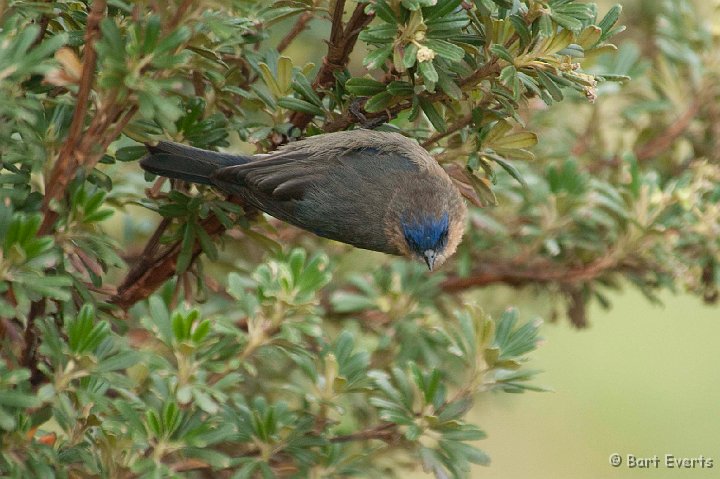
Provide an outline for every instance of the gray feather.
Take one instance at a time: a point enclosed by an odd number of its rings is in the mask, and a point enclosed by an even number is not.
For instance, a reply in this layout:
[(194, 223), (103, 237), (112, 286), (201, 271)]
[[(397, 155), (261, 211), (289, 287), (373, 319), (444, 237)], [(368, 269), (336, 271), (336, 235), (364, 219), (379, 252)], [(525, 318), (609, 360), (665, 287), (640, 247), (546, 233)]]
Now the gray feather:
[(149, 155), (140, 163), (147, 171), (173, 178), (214, 185), (224, 192), (240, 196), (249, 204), (279, 219), (324, 237), (367, 249), (393, 254), (417, 256), (417, 252), (410, 250), (402, 229), (402, 224), (424, 224), (429, 220), (449, 216), (450, 239), (438, 262), (454, 252), (461, 238), (466, 209), (458, 192), (445, 172), (429, 154), (415, 142), (398, 134), (356, 130), (319, 135), (285, 145), (271, 154), (248, 157), (219, 154), (171, 143), (161, 143), (155, 147), (149, 147)]
[(171, 142), (159, 142), (156, 146), (147, 145), (148, 155), (140, 161), (141, 167), (151, 173), (171, 178), (202, 184), (212, 184), (211, 177), (214, 172), (221, 168), (246, 163), (252, 159), (248, 157), (213, 152)]
[(386, 212), (398, 185), (398, 178), (403, 177), (403, 183), (416, 183), (426, 177), (415, 162), (408, 158), (393, 152), (366, 151), (362, 149), (347, 151), (335, 157), (316, 155), (310, 157), (296, 156), (286, 148), (278, 157), (257, 160), (251, 163), (219, 169), (213, 174), (212, 181), (222, 190), (242, 196), (258, 208), (280, 219), (327, 238), (347, 243), (359, 247), (399, 255), (397, 248), (386, 241), (384, 229)]

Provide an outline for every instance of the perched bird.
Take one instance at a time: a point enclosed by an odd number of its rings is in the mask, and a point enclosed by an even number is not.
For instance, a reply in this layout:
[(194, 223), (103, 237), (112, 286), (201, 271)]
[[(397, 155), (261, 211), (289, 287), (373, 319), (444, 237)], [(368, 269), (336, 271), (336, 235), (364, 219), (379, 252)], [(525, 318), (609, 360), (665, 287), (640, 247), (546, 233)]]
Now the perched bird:
[(154, 146), (148, 146), (149, 154), (139, 162), (146, 171), (166, 177), (215, 186), (223, 192), (239, 196), (255, 207), (274, 217), (323, 237), (349, 244), (360, 248), (408, 257), (425, 262), (430, 270), (439, 266), (455, 252), (463, 234), (466, 207), (458, 191), (447, 174), (418, 143), (399, 134), (360, 129), (319, 135), (285, 145), (269, 155), (241, 156), (213, 152), (168, 142), (161, 142)]

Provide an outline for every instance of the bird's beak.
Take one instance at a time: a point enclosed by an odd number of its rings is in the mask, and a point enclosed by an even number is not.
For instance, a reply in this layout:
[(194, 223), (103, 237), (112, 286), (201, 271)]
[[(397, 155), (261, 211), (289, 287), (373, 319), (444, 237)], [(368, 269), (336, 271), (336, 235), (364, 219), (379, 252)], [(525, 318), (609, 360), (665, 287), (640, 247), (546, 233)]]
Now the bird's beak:
[(423, 256), (428, 267), (430, 271), (433, 271), (434, 266), (436, 259), (436, 252), (433, 250), (426, 250), (423, 254)]

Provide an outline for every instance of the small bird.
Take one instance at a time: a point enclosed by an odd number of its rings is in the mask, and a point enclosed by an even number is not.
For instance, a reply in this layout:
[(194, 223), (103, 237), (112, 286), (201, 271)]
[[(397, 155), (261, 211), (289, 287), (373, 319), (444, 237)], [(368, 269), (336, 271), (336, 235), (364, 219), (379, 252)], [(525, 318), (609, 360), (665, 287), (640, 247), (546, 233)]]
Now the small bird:
[(365, 249), (405, 256), (425, 263), (431, 271), (445, 262), (455, 251), (462, 237), (467, 209), (458, 191), (447, 174), (418, 143), (399, 134), (361, 129), (317, 135), (284, 145), (270, 155), (240, 156), (208, 151), (170, 142), (160, 142), (154, 146), (147, 145), (149, 153), (139, 162), (146, 171), (166, 177), (213, 186), (226, 193), (236, 195), (267, 214), (320, 236)]

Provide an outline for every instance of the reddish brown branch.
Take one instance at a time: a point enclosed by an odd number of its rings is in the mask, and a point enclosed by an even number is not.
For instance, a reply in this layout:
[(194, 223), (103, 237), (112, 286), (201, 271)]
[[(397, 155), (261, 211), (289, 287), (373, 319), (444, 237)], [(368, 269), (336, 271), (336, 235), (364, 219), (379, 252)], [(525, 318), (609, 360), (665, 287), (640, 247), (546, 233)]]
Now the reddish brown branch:
[(308, 24), (310, 20), (314, 18), (314, 12), (308, 11), (300, 15), (298, 19), (291, 30), (285, 35), (278, 44), (277, 49), (278, 52), (281, 53), (294, 41), (296, 37), (306, 29)]
[(397, 425), (393, 423), (386, 423), (365, 430), (350, 434), (331, 437), (330, 442), (337, 443), (342, 443), (356, 441), (361, 441), (375, 439), (388, 441), (394, 439), (398, 434)]
[(106, 4), (106, 0), (94, 0), (88, 16), (83, 57), (83, 64), (76, 106), (71, 123), (67, 139), (60, 152), (52, 171), (45, 184), (45, 195), (42, 208), (44, 216), (42, 225), (39, 230), (39, 234), (48, 234), (59, 215), (51, 209), (51, 203), (62, 198), (67, 187), (75, 172), (76, 158), (81, 152), (77, 152), (88, 109), (88, 103), (94, 80), (97, 57), (94, 45), (100, 35), (99, 25), (104, 15)]
[(44, 301), (37, 301), (32, 303), (29, 313), (23, 337), (23, 347), (22, 366), (30, 370), (31, 374), (31, 384), (37, 384), (40, 382), (41, 374), (38, 368), (37, 347), (38, 347), (35, 320), (40, 316), (44, 314), (46, 305)]
[[(698, 98), (689, 106), (687, 110), (659, 134), (641, 146), (635, 147), (635, 156), (639, 162), (650, 161), (670, 149), (672, 145), (680, 136), (684, 134), (692, 121), (698, 114), (707, 101), (706, 95), (702, 95), (702, 98)], [(600, 161), (592, 163), (588, 166), (589, 171), (594, 172), (598, 171), (609, 166), (619, 166), (623, 161), (617, 156), (616, 156), (604, 162)], [(589, 140), (583, 138), (572, 153), (584, 154), (586, 150), (582, 143)]]
[(430, 146), (446, 137), (450, 136), (460, 130), (472, 123), (473, 119), (472, 113), (468, 113), (457, 121), (452, 125), (444, 132), (439, 132), (429, 138), (422, 143), (423, 148), (427, 148)]
[(145, 273), (144, 268), (152, 261), (158, 250), (160, 245), (160, 239), (172, 221), (168, 218), (164, 218), (159, 224), (155, 231), (146, 244), (141, 254), (137, 259), (134, 266), (130, 269), (118, 291), (126, 289), (131, 285), (137, 282), (141, 276)]
[(664, 152), (669, 150), (672, 145), (687, 129), (692, 121), (698, 113), (702, 105), (702, 100), (696, 100), (691, 105), (686, 112), (679, 117), (660, 134), (636, 150), (636, 156), (639, 161), (645, 161), (656, 157)]
[[(148, 254), (156, 250), (160, 237), (167, 226), (166, 220), (163, 220), (146, 247), (140, 260), (131, 270), (117, 290), (117, 294), (111, 298), (110, 302), (126, 310), (139, 301), (146, 298), (175, 274), (177, 262), (181, 247), (181, 242), (176, 242), (156, 256)], [(201, 226), (209, 235), (214, 236), (223, 232), (224, 228), (216, 217), (212, 216), (202, 222)], [(191, 263), (203, 251), (197, 240), (193, 247)]]
[[(142, 253), (135, 264), (125, 277), (121, 285), (117, 287), (116, 293), (109, 301), (124, 310), (129, 309), (133, 304), (146, 298), (175, 274), (177, 261), (181, 248), (181, 242), (177, 241), (161, 251), (160, 246), (160, 239), (170, 223), (170, 219), (163, 219), (154, 233), (147, 243)], [(212, 215), (201, 222), (200, 226), (212, 237), (225, 233), (225, 228), (216, 216)], [(191, 255), (191, 265), (202, 251), (199, 241), (195, 241)], [(241, 199), (231, 196), (227, 200), (241, 206), (245, 206)]]
[[(94, 167), (112, 142), (119, 137), (122, 132), (138, 111), (139, 107), (137, 104), (133, 104), (128, 110), (124, 112), (121, 110), (117, 112), (110, 125), (114, 123), (114, 127), (110, 131), (110, 132), (102, 136), (101, 148), (97, 150), (96, 154), (91, 157), (91, 161), (85, 163), (85, 167)], [(109, 125), (108, 126), (103, 129), (107, 129)]]
[(39, 22), (40, 29), (36, 38), (33, 43), (32, 48), (38, 46), (44, 39), (49, 25), (50, 19), (48, 15), (43, 15)]
[(194, 0), (184, 0), (177, 8), (173, 17), (167, 25), (165, 31), (167, 32), (172, 30), (176, 28), (180, 23), (185, 15), (192, 4)]
[(586, 265), (570, 268), (548, 262), (530, 267), (522, 264), (508, 263), (484, 263), (483, 267), (467, 277), (451, 277), (445, 280), (441, 286), (446, 292), (458, 292), (470, 288), (486, 286), (494, 284), (505, 284), (516, 287), (532, 284), (555, 282), (556, 283), (573, 285), (591, 280), (611, 270), (626, 267), (611, 257), (607, 256)]
[[(337, 0), (333, 15), (331, 32), (328, 44), (328, 50), (321, 67), (313, 83), (313, 87), (322, 98), (323, 90), (333, 85), (335, 80), (334, 73), (345, 68), (361, 30), (372, 21), (373, 16), (365, 13), (365, 4), (361, 3), (357, 5), (346, 25), (343, 27), (342, 20), (345, 4), (345, 0)], [(298, 128), (304, 130), (312, 119), (314, 115), (298, 112), (291, 114), (290, 122)]]
[[(333, 443), (342, 443), (356, 441), (363, 441), (376, 439), (388, 442), (392, 442), (400, 437), (397, 425), (392, 423), (384, 423), (384, 424), (351, 434), (332, 437), (328, 440)], [(181, 471), (204, 470), (209, 469), (212, 467), (201, 460), (193, 459), (183, 459), (170, 466), (175, 471)], [(280, 449), (271, 457), (269, 461), (276, 472), (286, 469), (294, 473), (297, 472), (295, 466), (287, 462), (288, 456), (286, 451)], [(247, 457), (257, 457), (263, 453), (259, 448), (253, 448), (241, 452), (236, 456)], [(282, 473), (278, 475), (285, 477)]]

